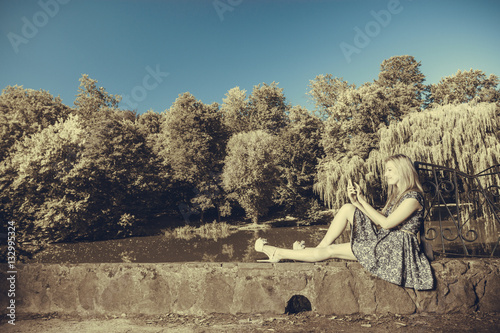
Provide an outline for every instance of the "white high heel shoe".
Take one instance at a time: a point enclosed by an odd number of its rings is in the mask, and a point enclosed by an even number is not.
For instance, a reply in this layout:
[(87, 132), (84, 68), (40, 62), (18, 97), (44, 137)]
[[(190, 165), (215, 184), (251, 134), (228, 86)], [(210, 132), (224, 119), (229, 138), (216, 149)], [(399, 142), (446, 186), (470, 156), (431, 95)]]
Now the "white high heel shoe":
[(297, 241), (295, 242), (294, 242), (293, 246), (293, 250), (300, 250), (305, 249), (305, 241)]
[(271, 254), (265, 251), (264, 250), (264, 245), (267, 244), (267, 240), (262, 238), (258, 238), (255, 243), (255, 249), (257, 252), (261, 252), (265, 254), (269, 257), (269, 259), (261, 260), (257, 260), (257, 262), (265, 262), (276, 263), (280, 261), (280, 259), (274, 257), (278, 248), (274, 248), (274, 250)]

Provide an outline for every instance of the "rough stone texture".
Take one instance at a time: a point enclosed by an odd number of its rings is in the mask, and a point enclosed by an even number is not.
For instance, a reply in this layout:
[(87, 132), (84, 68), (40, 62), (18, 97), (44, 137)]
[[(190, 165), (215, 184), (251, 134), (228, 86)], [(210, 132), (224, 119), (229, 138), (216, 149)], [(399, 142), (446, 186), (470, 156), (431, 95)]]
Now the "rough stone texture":
[[(395, 313), (400, 314), (423, 313), (448, 313), (474, 311), (491, 312), (500, 312), (500, 259), (443, 259), (432, 263), (436, 279), (436, 287), (430, 291), (417, 291), (400, 287), (372, 276), (356, 262), (294, 263), (181, 263), (137, 264), (125, 263), (64, 265), (52, 264), (19, 265), (16, 283), (16, 313), (31, 313), (44, 314), (54, 312), (64, 314), (91, 315), (104, 314), (119, 315), (123, 313), (152, 315), (170, 313), (199, 315), (210, 313), (284, 313), (288, 301), (295, 295), (305, 296), (310, 302), (312, 310), (320, 314), (374, 314)], [(0, 296), (0, 305), (4, 314), (9, 300), (5, 291)], [(0, 272), (0, 287), (6, 287), (6, 268)]]

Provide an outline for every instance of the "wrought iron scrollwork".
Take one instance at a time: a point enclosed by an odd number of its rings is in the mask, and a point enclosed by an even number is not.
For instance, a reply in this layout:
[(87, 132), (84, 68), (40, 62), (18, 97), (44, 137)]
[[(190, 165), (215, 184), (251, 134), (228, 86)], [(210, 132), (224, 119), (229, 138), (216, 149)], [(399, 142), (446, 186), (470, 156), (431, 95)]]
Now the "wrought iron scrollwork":
[(428, 163), (416, 162), (415, 166), (419, 174), (426, 198), (425, 225), (424, 237), (429, 240), (440, 244), (442, 253), (449, 253), (448, 245), (452, 243), (461, 247), (465, 255), (473, 255), (469, 249), (472, 244), (476, 245), (480, 234), (479, 229), (488, 228), (488, 232), (497, 233), (496, 235), (488, 234), (489, 239), (494, 238), (492, 242), (494, 246), (492, 250), (487, 250), (488, 246), (482, 248), (492, 256), (497, 248), (500, 238), (497, 230), (500, 230), (500, 165), (493, 166), (475, 175), (469, 175), (454, 169)]

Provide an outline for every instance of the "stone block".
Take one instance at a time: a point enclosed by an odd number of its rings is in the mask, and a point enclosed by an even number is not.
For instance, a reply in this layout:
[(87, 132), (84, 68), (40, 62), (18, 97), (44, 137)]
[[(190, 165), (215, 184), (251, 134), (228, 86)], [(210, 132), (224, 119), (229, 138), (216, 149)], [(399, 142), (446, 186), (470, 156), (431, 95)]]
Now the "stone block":
[(375, 294), (376, 294), (375, 282), (381, 282), (385, 282), (375, 277), (370, 273), (363, 269), (359, 266), (347, 265), (348, 268), (352, 276), (353, 282), (353, 292), (357, 300), (359, 308), (359, 313), (375, 313), (377, 307)]
[(120, 314), (124, 312), (129, 312), (133, 309), (138, 296), (140, 296), (135, 284), (131, 273), (127, 272), (123, 274), (121, 272), (113, 276), (109, 281), (101, 280), (103, 290), (99, 297), (99, 303), (105, 313), (112, 314)]
[(232, 302), (233, 304), (234, 290), (234, 280), (214, 273), (207, 276), (204, 282), (204, 288), (203, 293), (199, 293), (203, 300), (200, 306), (200, 310), (205, 313), (230, 313)]
[(359, 312), (359, 305), (358, 300), (354, 292), (355, 286), (355, 282), (350, 272), (344, 269), (333, 272), (319, 273), (315, 275), (315, 301), (311, 300), (313, 310), (321, 314), (337, 314), (341, 315), (357, 313)]
[(83, 275), (81, 280), (76, 284), (77, 297), (77, 301), (83, 309), (91, 313), (95, 310), (96, 306), (96, 302), (98, 289), (98, 285), (99, 281), (96, 273), (92, 271), (88, 271)]
[(404, 314), (413, 314), (416, 310), (416, 306), (414, 301), (410, 295), (414, 294), (413, 289), (408, 289), (401, 287), (380, 279), (375, 280), (375, 291), (374, 304), (375, 308), (374, 312), (379, 313), (394, 313), (403, 315)]
[(468, 270), (468, 266), (465, 262), (458, 260), (452, 260), (450, 261), (445, 261), (442, 266), (442, 270), (438, 272), (442, 280), (448, 283), (452, 284), (458, 281), (459, 277), (465, 274)]
[(198, 298), (197, 294), (195, 293), (193, 289), (190, 285), (190, 282), (186, 280), (182, 280), (180, 284), (176, 289), (177, 293), (175, 301), (172, 310), (175, 312), (183, 314), (189, 312), (188, 310), (192, 308), (195, 304)]
[(51, 298), (52, 299), (52, 303), (55, 309), (59, 309), (63, 310), (68, 313), (73, 313), (76, 311), (78, 304), (75, 300), (78, 299), (78, 294), (77, 290), (74, 285), (74, 280), (66, 277), (61, 277), (58, 281), (54, 281), (51, 289), (53, 290)]
[(500, 274), (490, 274), (483, 280), (485, 281), (484, 286), (484, 293), (478, 304), (479, 310), (485, 312), (500, 312)]
[(449, 292), (445, 295), (443, 297), (446, 306), (445, 313), (460, 312), (464, 312), (470, 310), (475, 310), (476, 300), (476, 295), (472, 284), (466, 278), (462, 276), (457, 282), (452, 284), (448, 285)]
[(307, 287), (308, 281), (307, 275), (304, 273), (288, 272), (290, 273), (280, 275), (278, 284), (281, 290), (295, 293), (303, 290)]
[(238, 278), (238, 285), (235, 291), (236, 297), (234, 298), (233, 313), (263, 313), (267, 312), (278, 313), (283, 313), (287, 302), (277, 288), (275, 281), (272, 279), (267, 279), (260, 277), (251, 277), (246, 279)]
[(140, 289), (142, 292), (142, 297), (137, 300), (136, 306), (140, 309), (141, 313), (152, 315), (153, 314), (164, 313), (168, 313), (172, 311), (172, 293), (168, 278), (163, 276), (158, 276), (141, 281), (141, 285)]

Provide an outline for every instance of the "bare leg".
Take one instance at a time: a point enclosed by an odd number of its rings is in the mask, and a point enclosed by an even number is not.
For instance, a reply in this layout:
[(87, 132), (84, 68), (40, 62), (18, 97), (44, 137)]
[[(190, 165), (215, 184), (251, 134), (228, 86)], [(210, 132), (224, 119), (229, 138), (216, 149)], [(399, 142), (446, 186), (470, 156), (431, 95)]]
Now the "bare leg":
[(308, 262), (317, 262), (333, 258), (353, 260), (357, 260), (352, 252), (350, 243), (343, 243), (341, 244), (333, 244), (325, 247), (307, 248), (299, 250), (294, 250), (272, 247), (274, 246), (264, 245), (264, 252), (269, 253), (273, 253), (275, 259), (287, 259)]
[(318, 248), (326, 247), (332, 244), (340, 235), (346, 227), (348, 222), (352, 225), (354, 213), (356, 209), (354, 205), (350, 204), (344, 204), (340, 209), (335, 216), (329, 227), (328, 231), (320, 243), (317, 247)]

